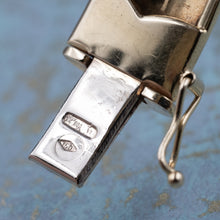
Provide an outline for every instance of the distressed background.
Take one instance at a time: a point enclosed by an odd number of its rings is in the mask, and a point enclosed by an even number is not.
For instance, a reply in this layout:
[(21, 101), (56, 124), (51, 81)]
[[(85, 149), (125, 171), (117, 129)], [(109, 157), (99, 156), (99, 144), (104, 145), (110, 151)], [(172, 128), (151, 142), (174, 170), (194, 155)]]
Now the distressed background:
[(220, 101), (220, 40), (220, 18), (218, 21), (195, 70), (206, 85), (205, 93), (199, 106), (186, 128), (185, 132), (178, 165), (178, 169), (182, 170), (185, 176), (185, 185), (179, 190), (168, 187), (166, 175), (160, 169), (156, 158), (158, 147), (169, 125), (170, 119), (148, 109), (145, 105), (141, 105), (117, 138), (92, 174), (83, 188), (78, 189), (67, 182), (37, 165), (27, 159), (32, 149), (44, 133), (56, 113), (82, 73), (65, 59), (62, 54), (62, 50), (66, 45), (66, 41), (77, 22), (88, 1), (66, 0), (30, 1), (0, 0), (0, 65), (1, 69), (0, 88), (0, 150), (0, 220), (15, 219), (77, 219), (81, 220), (94, 219), (100, 220), (107, 219), (155, 219), (159, 220), (170, 219), (205, 219), (220, 219)]

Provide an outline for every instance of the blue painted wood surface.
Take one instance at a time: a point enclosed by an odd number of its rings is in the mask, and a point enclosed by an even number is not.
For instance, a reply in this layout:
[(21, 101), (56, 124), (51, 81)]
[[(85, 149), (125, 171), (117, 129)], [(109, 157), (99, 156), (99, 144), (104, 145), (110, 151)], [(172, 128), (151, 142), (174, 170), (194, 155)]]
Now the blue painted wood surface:
[(0, 4), (0, 65), (1, 69), (0, 88), (0, 150), (0, 220), (14, 219), (19, 220), (34, 219), (75, 219), (80, 220), (95, 219), (99, 220), (106, 219), (148, 219), (153, 220), (178, 219), (182, 220), (197, 219), (220, 219), (220, 74), (220, 18), (195, 69), (198, 76), (205, 82), (206, 90), (201, 102), (186, 128), (177, 168), (183, 171), (185, 178), (185, 185), (179, 189), (171, 189), (167, 183), (167, 178), (160, 168), (156, 159), (158, 147), (169, 125), (170, 119), (148, 109), (145, 105), (141, 105), (111, 146), (106, 154), (94, 171), (83, 188), (76, 188), (66, 181), (31, 162), (27, 159), (30, 152), (46, 130), (56, 113), (82, 73), (65, 59), (62, 54), (67, 39), (78, 20), (85, 6), (87, 1), (68, 0), (60, 1), (24, 1), (3, 0)]

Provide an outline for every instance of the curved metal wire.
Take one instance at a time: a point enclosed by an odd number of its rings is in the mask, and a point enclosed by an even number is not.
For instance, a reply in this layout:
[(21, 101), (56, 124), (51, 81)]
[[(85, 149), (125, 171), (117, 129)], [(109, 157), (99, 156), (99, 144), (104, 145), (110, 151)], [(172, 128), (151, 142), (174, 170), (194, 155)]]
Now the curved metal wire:
[[(170, 127), (161, 144), (159, 148), (158, 155), (158, 159), (162, 168), (168, 175), (169, 183), (175, 186), (180, 186), (183, 182), (183, 177), (181, 173), (175, 170), (175, 166), (177, 161), (183, 131), (188, 120), (191, 115), (200, 101), (203, 90), (203, 86), (199, 83), (199, 88), (192, 88), (195, 83), (196, 77), (194, 73), (187, 73), (180, 78), (180, 84), (177, 96), (176, 107), (172, 121)], [(188, 108), (182, 116), (182, 110), (186, 91), (189, 87), (195, 95), (194, 99)], [(167, 148), (175, 133), (176, 135), (173, 150), (168, 164), (166, 160), (166, 152)]]

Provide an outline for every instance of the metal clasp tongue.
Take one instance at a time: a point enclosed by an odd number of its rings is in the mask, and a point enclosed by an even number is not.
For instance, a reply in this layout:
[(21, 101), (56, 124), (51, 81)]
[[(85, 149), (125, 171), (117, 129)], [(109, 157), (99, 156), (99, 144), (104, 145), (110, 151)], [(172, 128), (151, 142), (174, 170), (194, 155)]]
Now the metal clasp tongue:
[[(191, 115), (194, 111), (200, 100), (204, 89), (203, 83), (197, 79), (195, 73), (186, 73), (181, 76), (179, 83), (179, 87), (177, 97), (176, 106), (171, 124), (168, 131), (163, 140), (159, 148), (158, 155), (158, 159), (162, 168), (167, 174), (169, 183), (174, 187), (180, 187), (183, 183), (183, 177), (182, 173), (176, 170), (175, 167), (177, 162), (183, 131), (188, 120)], [(190, 89), (195, 96), (192, 102), (184, 114), (182, 114), (183, 104), (184, 104), (185, 94), (187, 89)], [(170, 142), (176, 133), (174, 144), (171, 156), (169, 162), (166, 161), (166, 151)]]

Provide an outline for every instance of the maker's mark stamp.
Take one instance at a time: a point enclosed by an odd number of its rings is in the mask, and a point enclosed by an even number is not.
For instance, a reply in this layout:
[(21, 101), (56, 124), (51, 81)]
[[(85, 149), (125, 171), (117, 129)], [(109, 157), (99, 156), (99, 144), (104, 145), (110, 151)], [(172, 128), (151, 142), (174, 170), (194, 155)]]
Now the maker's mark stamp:
[(64, 150), (70, 152), (76, 152), (77, 150), (77, 148), (71, 141), (67, 140), (62, 139), (58, 140), (59, 143)]
[(66, 113), (63, 118), (62, 120), (63, 124), (70, 128), (71, 129), (84, 136), (90, 139), (92, 139), (96, 137), (97, 133), (97, 128), (93, 125), (85, 120), (71, 113)]
[(71, 135), (65, 135), (63, 136), (59, 139), (58, 140), (55, 146), (55, 151), (57, 155), (60, 159), (65, 161), (74, 160), (81, 156), (85, 150), (85, 144), (82, 139), (79, 135), (75, 135), (69, 134)]

